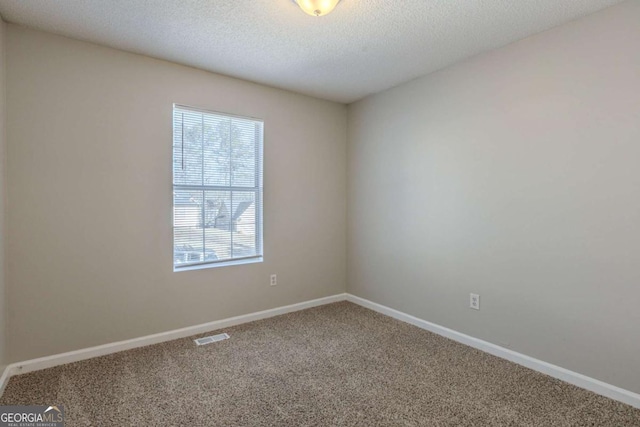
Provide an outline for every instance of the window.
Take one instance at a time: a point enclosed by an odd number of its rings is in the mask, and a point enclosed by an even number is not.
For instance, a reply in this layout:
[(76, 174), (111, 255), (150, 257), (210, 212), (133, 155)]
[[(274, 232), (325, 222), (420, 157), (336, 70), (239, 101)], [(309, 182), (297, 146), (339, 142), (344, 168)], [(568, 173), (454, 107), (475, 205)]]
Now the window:
[(252, 260), (260, 261), (262, 256), (262, 166), (263, 122), (255, 119), (237, 117), (174, 105), (173, 120), (173, 212), (174, 270), (196, 265), (228, 263)]

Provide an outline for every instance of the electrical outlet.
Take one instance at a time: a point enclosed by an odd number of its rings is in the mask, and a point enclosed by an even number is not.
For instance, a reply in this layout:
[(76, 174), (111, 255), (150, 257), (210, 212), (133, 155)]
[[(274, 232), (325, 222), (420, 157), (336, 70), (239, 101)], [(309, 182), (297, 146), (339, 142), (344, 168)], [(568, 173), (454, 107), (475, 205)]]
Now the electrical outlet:
[(470, 296), (470, 303), (469, 307), (473, 309), (478, 310), (480, 309), (480, 295), (471, 293)]
[(277, 284), (277, 275), (275, 274), (271, 274), (270, 279), (270, 285), (272, 286), (276, 286)]

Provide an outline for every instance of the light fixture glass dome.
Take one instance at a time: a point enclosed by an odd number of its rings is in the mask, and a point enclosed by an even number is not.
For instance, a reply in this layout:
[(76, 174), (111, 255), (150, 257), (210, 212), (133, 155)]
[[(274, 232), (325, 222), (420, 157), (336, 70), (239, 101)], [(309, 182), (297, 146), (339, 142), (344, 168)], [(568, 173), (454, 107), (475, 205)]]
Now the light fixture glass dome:
[(299, 6), (303, 11), (310, 15), (315, 16), (323, 16), (331, 12), (336, 6), (340, 0), (294, 0)]

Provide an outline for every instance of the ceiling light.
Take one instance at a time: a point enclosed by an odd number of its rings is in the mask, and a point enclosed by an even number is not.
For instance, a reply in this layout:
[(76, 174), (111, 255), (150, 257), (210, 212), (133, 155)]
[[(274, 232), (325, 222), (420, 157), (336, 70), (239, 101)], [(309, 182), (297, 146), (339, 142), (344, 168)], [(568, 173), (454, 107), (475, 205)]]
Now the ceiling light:
[(323, 16), (331, 12), (339, 2), (341, 0), (294, 0), (303, 11), (310, 15), (320, 17), (318, 16)]

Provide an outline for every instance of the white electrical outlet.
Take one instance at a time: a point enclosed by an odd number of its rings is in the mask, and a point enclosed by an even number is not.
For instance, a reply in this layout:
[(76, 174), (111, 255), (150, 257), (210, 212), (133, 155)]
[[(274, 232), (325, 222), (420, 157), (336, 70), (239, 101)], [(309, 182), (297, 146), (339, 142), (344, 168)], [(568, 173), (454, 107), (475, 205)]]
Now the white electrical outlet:
[(275, 274), (271, 274), (270, 279), (270, 285), (272, 286), (276, 286), (277, 284), (277, 275)]
[(480, 295), (471, 293), (470, 296), (470, 303), (469, 307), (473, 309), (478, 310), (480, 309)]

